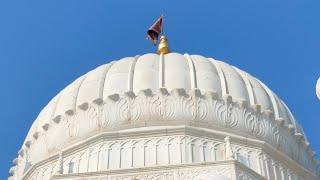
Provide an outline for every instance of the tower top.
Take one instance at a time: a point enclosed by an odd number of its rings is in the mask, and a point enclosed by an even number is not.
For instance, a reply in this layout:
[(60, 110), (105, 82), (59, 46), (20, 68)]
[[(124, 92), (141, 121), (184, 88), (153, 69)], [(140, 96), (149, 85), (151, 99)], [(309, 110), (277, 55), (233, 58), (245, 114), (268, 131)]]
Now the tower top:
[(160, 38), (160, 43), (158, 45), (157, 53), (160, 54), (168, 54), (170, 51), (167, 38), (166, 36), (162, 35)]

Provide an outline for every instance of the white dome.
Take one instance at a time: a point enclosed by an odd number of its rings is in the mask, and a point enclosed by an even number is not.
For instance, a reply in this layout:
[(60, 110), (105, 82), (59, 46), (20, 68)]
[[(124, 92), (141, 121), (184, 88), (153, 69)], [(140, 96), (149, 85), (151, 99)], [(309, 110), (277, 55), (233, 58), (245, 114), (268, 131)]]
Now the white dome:
[(246, 101), (253, 106), (259, 105), (262, 111), (272, 111), (276, 119), (282, 119), (287, 123), (296, 126), (296, 123), (290, 111), (282, 101), (267, 87), (261, 82), (247, 73), (235, 67), (220, 61), (198, 55), (189, 55), (187, 54), (169, 53), (162, 60), (158, 54), (147, 54), (140, 56), (132, 57), (128, 57), (100, 66), (77, 79), (60, 92), (41, 112), (35, 121), (27, 137), (27, 139), (37, 132), (41, 132), (45, 124), (50, 124), (52, 119), (56, 119), (66, 114), (71, 115), (76, 111), (77, 107), (84, 107), (88, 103), (93, 102), (97, 103), (101, 102), (109, 96), (116, 94), (123, 94), (130, 91), (137, 93), (142, 90), (150, 89), (152, 91), (156, 91), (160, 88), (165, 88), (170, 92), (175, 89), (183, 89), (187, 92), (193, 89), (199, 89), (202, 93), (209, 92), (217, 93), (221, 97), (231, 96), (235, 101)]
[(165, 88), (170, 92), (176, 89), (183, 89), (187, 92), (193, 89), (199, 89), (202, 93), (209, 92), (217, 93), (221, 97), (231, 96), (235, 100), (240, 102), (245, 101), (252, 106), (260, 106), (262, 111), (270, 111), (274, 113), (275, 119), (282, 119), (287, 123), (296, 127), (297, 125), (290, 111), (282, 101), (267, 87), (261, 82), (247, 73), (237, 68), (218, 60), (197, 55), (169, 53), (162, 60), (158, 54), (146, 54), (141, 56), (129, 57), (100, 66), (84, 75), (80, 77), (60, 92), (41, 112), (33, 124), (31, 129), (26, 139), (31, 138), (34, 133), (43, 131), (43, 126), (50, 124), (52, 119), (57, 119), (66, 114), (71, 115), (76, 111), (77, 107), (84, 107), (88, 103), (93, 102), (97, 103), (101, 102), (110, 95), (121, 94), (132, 91), (136, 93), (142, 90), (150, 89), (152, 91), (156, 91), (160, 88)]
[[(118, 130), (133, 129), (138, 127), (176, 125), (186, 125), (212, 129), (218, 127), (225, 128), (225, 131), (247, 137), (252, 137), (275, 145), (293, 159), (306, 166), (304, 160), (299, 159), (290, 148), (299, 146), (302, 138), (305, 147), (309, 145), (300, 127), (285, 104), (267, 87), (261, 82), (244, 71), (220, 61), (197, 55), (170, 53), (163, 56), (155, 54), (146, 54), (141, 56), (129, 57), (100, 66), (77, 79), (55, 96), (41, 112), (33, 124), (27, 136), (23, 147), (20, 152), (20, 156), (24, 156), (24, 152), (28, 152), (28, 164), (31, 166), (47, 157), (56, 153), (61, 149), (70, 146), (94, 136), (102, 132), (110, 132)], [(216, 117), (223, 123), (209, 123), (215, 116), (209, 114), (213, 111), (209, 104), (211, 98), (216, 99), (223, 104), (232, 104), (229, 109), (221, 110), (221, 116)], [(249, 120), (232, 114), (240, 113), (241, 109), (246, 109), (257, 116), (257, 121)], [(155, 95), (158, 96), (151, 105), (137, 103), (132, 101), (141, 98), (147, 99)], [(190, 97), (190, 106), (185, 102), (181, 102), (174, 97)], [(292, 143), (292, 147), (282, 147), (283, 142)], [(103, 105), (107, 107), (99, 111), (94, 107)], [(174, 105), (164, 101), (164, 97), (169, 99)], [(286, 129), (282, 135), (279, 129)], [(310, 158), (306, 149), (304, 154)], [(232, 108), (240, 110), (233, 112)], [(268, 129), (271, 125), (277, 127)], [(150, 103), (146, 100), (142, 103)], [(201, 103), (207, 104), (202, 107)], [(89, 112), (83, 115), (84, 111)], [(70, 119), (74, 120), (73, 125)]]

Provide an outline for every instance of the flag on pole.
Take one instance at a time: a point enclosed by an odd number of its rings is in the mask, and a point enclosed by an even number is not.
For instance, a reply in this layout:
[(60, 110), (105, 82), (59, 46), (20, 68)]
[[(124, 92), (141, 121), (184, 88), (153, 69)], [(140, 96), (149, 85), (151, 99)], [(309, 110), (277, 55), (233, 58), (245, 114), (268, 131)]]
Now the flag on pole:
[(158, 41), (159, 36), (163, 31), (163, 15), (148, 29), (147, 34), (147, 38), (151, 40), (154, 45), (156, 45)]

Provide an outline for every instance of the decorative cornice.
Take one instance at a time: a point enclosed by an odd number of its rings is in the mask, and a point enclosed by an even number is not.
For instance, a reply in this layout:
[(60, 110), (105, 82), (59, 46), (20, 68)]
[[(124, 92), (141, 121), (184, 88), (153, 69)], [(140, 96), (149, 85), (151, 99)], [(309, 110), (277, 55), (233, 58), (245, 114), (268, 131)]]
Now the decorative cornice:
[[(248, 148), (259, 149), (267, 154), (272, 154), (272, 158), (285, 164), (291, 169), (300, 174), (305, 176), (310, 175), (316, 177), (316, 175), (300, 165), (295, 162), (289, 157), (285, 154), (279, 151), (272, 146), (267, 143), (253, 138), (240, 136), (224, 131), (223, 129), (219, 130), (212, 130), (204, 128), (185, 126), (173, 126), (167, 127), (143, 127), (136, 129), (126, 130), (122, 130), (111, 132), (102, 132), (99, 134), (90, 137), (81, 141), (75, 141), (76, 143), (72, 145), (54, 153), (50, 156), (44, 160), (33, 165), (27, 172), (24, 176), (26, 180), (37, 168), (50, 163), (55, 163), (58, 159), (60, 153), (63, 153), (65, 157), (67, 157), (77, 153), (94, 146), (100, 143), (110, 141), (123, 141), (128, 140), (128, 137), (136, 139), (142, 138), (155, 137), (159, 137), (175, 135), (180, 135), (194, 137), (202, 137), (210, 139), (214, 139), (223, 143), (224, 137), (229, 136), (231, 140), (231, 144), (236, 145), (247, 146)], [(219, 160), (218, 163), (222, 163)], [(207, 164), (206, 162), (201, 164)]]
[[(211, 129), (222, 128), (231, 133), (252, 137), (269, 143), (287, 154), (296, 154), (291, 151), (296, 151), (301, 148), (300, 143), (306, 143), (303, 136), (300, 132), (293, 133), (294, 129), (292, 126), (284, 124), (282, 119), (274, 119), (272, 110), (261, 111), (260, 105), (256, 105), (249, 106), (247, 101), (241, 100), (234, 100), (231, 95), (220, 96), (214, 92), (202, 92), (198, 89), (191, 90), (187, 93), (185, 89), (174, 89), (169, 93), (166, 88), (161, 88), (155, 92), (150, 89), (141, 90), (137, 95), (131, 91), (127, 92), (122, 95), (118, 94), (109, 95), (103, 102), (85, 102), (80, 106), (71, 114), (67, 112), (63, 115), (58, 115), (52, 118), (52, 121), (44, 124), (42, 132), (35, 132), (29, 139), (25, 141), (25, 145), (19, 153), (22, 159), (24, 149), (27, 152), (42, 135), (47, 133), (50, 129), (54, 129), (57, 124), (64, 123), (70, 131), (70, 127), (79, 125), (80, 121), (77, 120), (91, 109), (96, 114), (94, 117), (97, 122), (94, 129), (101, 129), (98, 131), (109, 131), (139, 127), (160, 125), (164, 126), (175, 125), (189, 125), (207, 128)], [(313, 161), (314, 153), (305, 153), (308, 157), (309, 161)], [(85, 137), (85, 134), (79, 134), (75, 131), (72, 136), (77, 137)], [(302, 160), (296, 159), (303, 164)], [(304, 152), (313, 152), (308, 150)], [(305, 144), (303, 147), (309, 145)]]
[(182, 170), (185, 168), (196, 168), (209, 167), (230, 166), (239, 166), (239, 168), (248, 170), (251, 173), (257, 176), (257, 177), (261, 177), (261, 176), (235, 160), (228, 160), (224, 161), (218, 161), (214, 162), (198, 163), (187, 164), (177, 165), (168, 165), (152, 167), (136, 168), (125, 169), (113, 170), (97, 172), (81, 173), (72, 174), (56, 175), (53, 176), (52, 179), (59, 179), (83, 177), (96, 177), (108, 175), (112, 175), (131, 174), (136, 174), (137, 172), (141, 173), (150, 172), (157, 171), (155, 172), (164, 171), (169, 171), (173, 169)]

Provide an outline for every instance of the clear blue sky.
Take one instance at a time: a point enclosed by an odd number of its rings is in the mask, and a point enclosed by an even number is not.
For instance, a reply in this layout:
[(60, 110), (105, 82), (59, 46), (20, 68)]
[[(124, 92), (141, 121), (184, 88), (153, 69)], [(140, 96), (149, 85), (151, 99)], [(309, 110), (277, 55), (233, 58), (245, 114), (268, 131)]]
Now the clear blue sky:
[(12, 159), (15, 158), (31, 124), (40, 111), (53, 96), (76, 78), (97, 66), (122, 57), (154, 52), (154, 48), (149, 41), (145, 41), (145, 32), (149, 25), (163, 12), (165, 16), (165, 30), (169, 38), (172, 50), (180, 53), (199, 54), (219, 59), (236, 66), (252, 74), (264, 82), (287, 103), (297, 119), (304, 128), (313, 149), (320, 153), (320, 120), (320, 104), (315, 95), (315, 85), (317, 78), (320, 74), (320, 1), (282, 0), (259, 1), (255, 0), (205, 1), (171, 1), (163, 0), (159, 1), (141, 0), (136, 1), (76, 0), (58, 0), (52, 1), (34, 0), (30, 1), (2, 0), (0, 4), (0, 100), (1, 125), (0, 130), (0, 179), (4, 179), (8, 176), (8, 172)]

